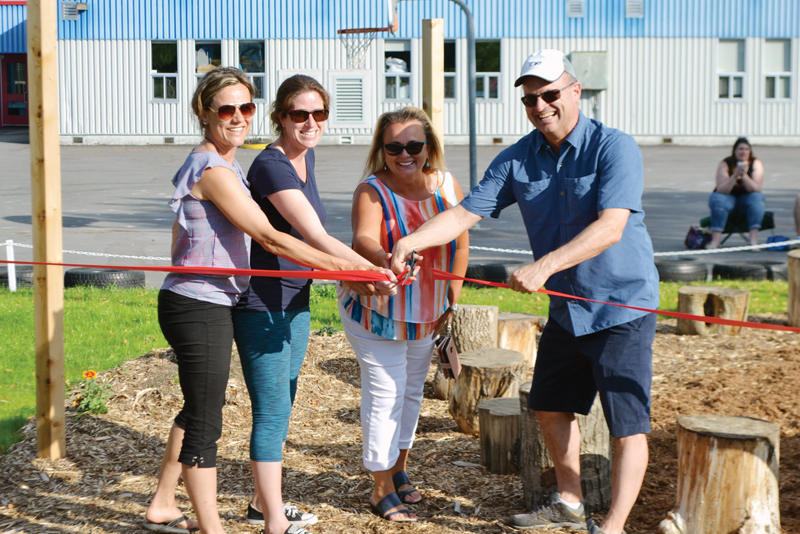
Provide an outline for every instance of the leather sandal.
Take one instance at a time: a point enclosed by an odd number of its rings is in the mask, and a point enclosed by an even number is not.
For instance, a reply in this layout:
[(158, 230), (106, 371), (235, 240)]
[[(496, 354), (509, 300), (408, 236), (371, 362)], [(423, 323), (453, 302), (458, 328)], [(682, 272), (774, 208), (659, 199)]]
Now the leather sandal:
[[(422, 500), (422, 496), (415, 500), (406, 496), (418, 490), (414, 488), (408, 476), (406, 471), (400, 471), (392, 476), (392, 478), (396, 492), (400, 499), (405, 504), (417, 504)], [(400, 491), (399, 488), (405, 485), (411, 485), (412, 488)]]
[[(379, 517), (389, 521), (400, 522), (417, 522), (417, 516), (406, 509), (390, 512), (388, 511), (398, 506), (403, 506), (403, 504), (396, 493), (390, 493), (383, 498), (377, 505), (372, 502), (370, 497), (369, 503), (371, 512)], [(404, 519), (392, 519), (397, 513), (407, 517)]]

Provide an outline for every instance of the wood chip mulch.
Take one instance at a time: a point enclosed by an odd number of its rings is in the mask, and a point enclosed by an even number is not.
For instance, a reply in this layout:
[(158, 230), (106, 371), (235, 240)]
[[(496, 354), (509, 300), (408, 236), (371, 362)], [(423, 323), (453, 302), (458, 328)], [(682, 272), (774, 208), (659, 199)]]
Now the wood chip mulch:
[[(472, 532), (481, 534), (514, 532), (503, 521), (522, 510), (522, 489), (519, 477), (489, 474), (479, 467), (458, 467), (452, 463), (480, 464), (480, 439), (456, 432), (445, 402), (435, 399), (427, 383), (418, 431), (409, 466), (409, 475), (425, 497), (414, 509), (424, 521), (402, 525), (386, 522), (369, 513), (367, 502), (372, 490), (371, 476), (361, 464), (359, 365), (342, 333), (328, 337), (312, 336), (290, 427), (284, 462), (284, 499), (318, 515), (321, 522), (308, 528), (314, 533)], [(35, 423), (32, 418), (22, 430), (23, 440), (0, 459), (0, 533), (119, 533), (140, 530), (144, 512), (156, 486), (159, 464), (170, 425), (182, 402), (173, 355), (170, 350), (156, 350), (98, 377), (112, 385), (114, 393), (107, 415), (75, 417), (70, 398), (67, 419), (67, 458), (53, 462), (36, 458)], [(738, 336), (677, 336), (674, 319), (660, 322), (654, 348), (653, 431), (650, 435), (650, 464), (640, 497), (627, 523), (627, 532), (657, 532), (658, 524), (675, 504), (676, 466), (675, 417), (684, 414), (712, 413), (751, 416), (774, 422), (781, 427), (780, 474), (781, 519), (785, 534), (800, 532), (800, 335), (762, 330), (743, 330)], [(219, 442), (219, 508), (227, 532), (260, 532), (261, 528), (248, 525), (243, 518), (253, 487), (248, 455), (250, 426), (249, 401), (237, 358), (228, 387), (223, 438)], [(786, 316), (762, 315), (749, 320), (786, 324)], [(179, 506), (194, 517), (183, 486), (179, 486)]]

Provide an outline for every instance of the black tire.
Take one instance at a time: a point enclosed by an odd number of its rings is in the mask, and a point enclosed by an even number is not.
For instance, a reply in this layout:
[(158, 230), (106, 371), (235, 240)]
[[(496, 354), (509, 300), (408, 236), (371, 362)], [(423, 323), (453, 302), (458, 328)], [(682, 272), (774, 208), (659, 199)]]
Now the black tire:
[[(33, 270), (33, 266), (29, 265), (15, 265), (15, 273), (16, 275), (17, 287), (32, 287), (34, 281)], [(2, 266), (0, 269), (0, 287), (8, 287), (8, 270), (7, 266)]]
[(105, 269), (93, 268), (74, 268), (66, 271), (64, 281), (64, 286), (69, 287), (84, 286), (101, 287), (116, 286), (120, 288), (145, 288), (145, 271), (131, 270)]
[(672, 258), (657, 259), (655, 263), (659, 276), (660, 281), (675, 282), (687, 282), (699, 280), (705, 280), (707, 277), (707, 265), (703, 262), (693, 257), (676, 257)]
[(713, 270), (713, 276), (725, 279), (738, 279), (769, 280), (773, 281), (780, 280), (788, 280), (788, 264), (784, 262), (764, 261), (753, 260), (747, 261), (734, 262), (723, 264), (715, 264)]
[(512, 273), (526, 264), (522, 262), (510, 262), (508, 263), (474, 264), (468, 265), (466, 272), (465, 277), (479, 280), (483, 280), (498, 283), (508, 283), (510, 277)]

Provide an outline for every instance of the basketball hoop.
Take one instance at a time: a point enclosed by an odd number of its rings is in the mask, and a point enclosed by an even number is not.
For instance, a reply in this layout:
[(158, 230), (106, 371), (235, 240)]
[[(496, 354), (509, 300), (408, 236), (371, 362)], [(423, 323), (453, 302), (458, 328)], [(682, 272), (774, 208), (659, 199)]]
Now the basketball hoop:
[(339, 37), (345, 48), (347, 55), (347, 68), (353, 70), (362, 70), (366, 68), (366, 59), (368, 50), (377, 33), (382, 32), (390, 32), (393, 34), (398, 30), (398, 23), (397, 16), (395, 13), (395, 21), (391, 26), (375, 28), (364, 28), (344, 29), (336, 30)]

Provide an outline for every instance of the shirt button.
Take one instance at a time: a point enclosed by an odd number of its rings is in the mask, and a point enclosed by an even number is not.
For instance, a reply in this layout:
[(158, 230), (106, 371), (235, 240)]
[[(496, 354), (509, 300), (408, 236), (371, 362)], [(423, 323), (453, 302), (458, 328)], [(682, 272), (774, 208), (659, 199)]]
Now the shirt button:
[(564, 279), (567, 280), (568, 280), (568, 275), (564, 275)]
[(574, 300), (575, 299), (571, 300), (571, 303), (575, 304), (577, 302)]
[(566, 194), (564, 193), (566, 192), (562, 191), (560, 192), (561, 196), (563, 196)]
[(559, 163), (559, 168), (563, 167), (563, 163)]
[(565, 220), (562, 219), (561, 224), (565, 224)]

